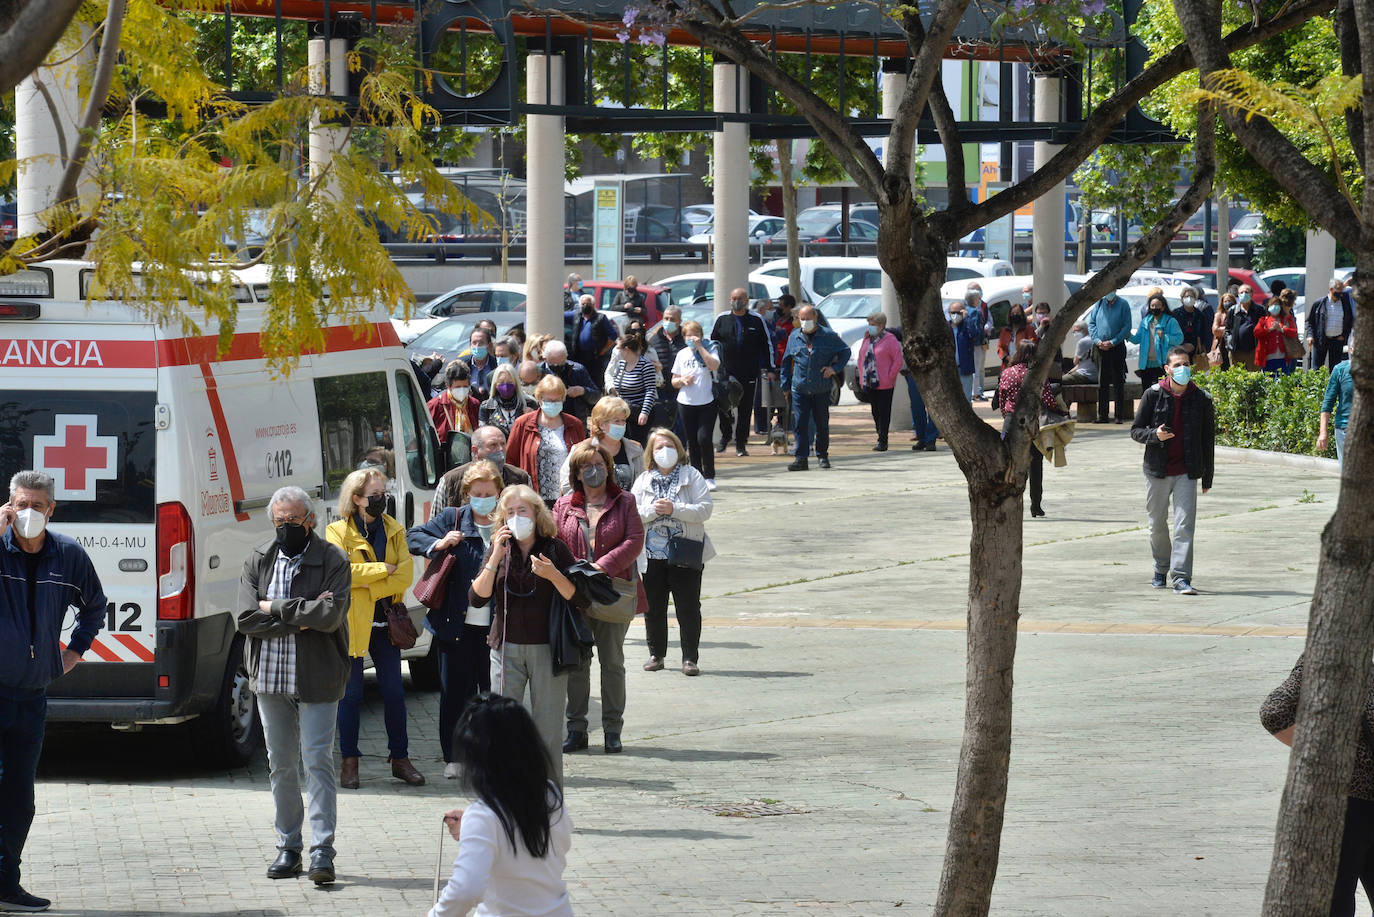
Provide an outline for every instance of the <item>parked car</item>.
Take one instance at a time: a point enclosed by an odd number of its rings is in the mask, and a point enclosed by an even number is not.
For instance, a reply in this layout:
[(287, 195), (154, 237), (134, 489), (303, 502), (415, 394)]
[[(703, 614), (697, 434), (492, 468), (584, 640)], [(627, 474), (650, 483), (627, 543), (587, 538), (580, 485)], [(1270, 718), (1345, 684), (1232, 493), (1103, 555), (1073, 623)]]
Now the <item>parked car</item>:
[[(665, 308), (669, 305), (674, 305), (684, 309), (697, 303), (714, 301), (714, 274), (710, 272), (695, 272), (686, 274), (676, 275), (656, 281), (655, 288), (663, 290), (666, 296)], [(764, 284), (753, 280), (752, 276), (747, 288), (751, 302), (761, 298), (774, 296)], [(661, 318), (661, 314), (652, 321), (656, 322)]]
[[(708, 226), (714, 222), (715, 204), (700, 203), (687, 205), (682, 208), (681, 214), (683, 219), (694, 227)], [(751, 218), (759, 215), (751, 209), (747, 212)], [(698, 227), (697, 231), (701, 231)]]
[(1246, 213), (1233, 226), (1229, 234), (1229, 240), (1236, 242), (1247, 242), (1253, 244), (1257, 241), (1261, 229), (1262, 217), (1257, 213)]
[(392, 323), (402, 344), (408, 343), (446, 318), (475, 313), (524, 311), (526, 299), (526, 285), (509, 283), (479, 283), (459, 286), (430, 300), (414, 309), (410, 320), (405, 320), (403, 309), (399, 308), (392, 316)]
[[(663, 310), (671, 304), (669, 289), (662, 283), (651, 285), (640, 283), (638, 289), (645, 297), (646, 326), (654, 324), (661, 320)], [(607, 311), (618, 292), (623, 291), (623, 281), (597, 281), (584, 281), (584, 291), (594, 296), (598, 310)]]
[[(798, 217), (798, 239), (802, 242), (816, 244), (844, 241), (844, 227), (841, 219), (821, 213), (805, 219)], [(875, 224), (860, 220), (851, 219), (848, 224), (848, 240), (859, 242), (876, 242), (879, 230)]]
[(1015, 268), (1009, 261), (976, 257), (948, 257), (945, 277), (945, 282), (978, 278), (1011, 276), (1015, 274)]
[[(748, 220), (748, 236), (752, 244), (766, 244), (785, 240), (785, 221), (782, 217), (767, 215), (749, 215)], [(688, 241), (697, 244), (712, 244), (714, 235), (714, 221), (696, 224), (696, 232), (688, 238)]]
[[(877, 257), (850, 257), (812, 256), (800, 258), (802, 294), (798, 302), (819, 303), (821, 299), (838, 290), (872, 289), (881, 287), (882, 272)], [(781, 285), (787, 284), (788, 264), (786, 259), (775, 259), (764, 264), (750, 274), (749, 279), (770, 287), (769, 296), (781, 294)]]
[[(441, 320), (427, 331), (412, 340), (405, 348), (407, 356), (417, 359), (437, 354), (443, 358), (445, 363), (468, 353), (471, 333), (479, 321), (486, 319), (496, 323), (498, 337), (508, 334), (512, 329), (524, 329), (527, 314), (524, 310), (516, 312), (505, 311), (482, 313), (469, 313)], [(622, 332), (628, 323), (625, 313), (614, 310), (602, 310)]]
[[(1229, 277), (1237, 283), (1250, 285), (1254, 292), (1253, 299), (1256, 304), (1264, 305), (1272, 294), (1267, 284), (1257, 272), (1248, 269), (1230, 268)], [(1209, 286), (1223, 289), (1226, 284), (1216, 284), (1217, 272), (1215, 268), (1197, 268), (1184, 272), (1189, 282), (1201, 286)]]

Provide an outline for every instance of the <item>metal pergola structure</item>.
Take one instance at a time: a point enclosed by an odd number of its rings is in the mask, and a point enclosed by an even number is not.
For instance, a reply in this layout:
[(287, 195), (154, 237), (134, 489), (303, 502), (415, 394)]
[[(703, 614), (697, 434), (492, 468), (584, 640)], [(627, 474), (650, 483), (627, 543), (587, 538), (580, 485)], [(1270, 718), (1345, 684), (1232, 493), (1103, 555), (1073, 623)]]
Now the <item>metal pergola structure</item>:
[[(804, 118), (788, 112), (774, 91), (752, 74), (747, 82), (748, 112), (715, 112), (710, 96), (711, 62), (704, 48), (697, 49), (698, 90), (695, 108), (669, 107), (669, 47), (697, 47), (686, 33), (669, 31), (656, 63), (657, 84), (634, 91), (630, 71), (632, 54), (624, 53), (615, 86), (598, 82), (594, 56), (618, 40), (625, 0), (537, 0), (538, 6), (518, 0), (228, 0), (224, 10), (226, 82), (233, 88), (232, 44), (235, 18), (245, 16), (274, 18), (276, 23), (277, 92), (283, 92), (283, 22), (307, 20), (318, 37), (351, 39), (400, 22), (414, 26), (416, 52), (423, 67), (432, 68), (441, 44), (457, 38), (461, 72), (466, 74), (470, 46), (496, 41), (502, 50), (498, 73), (476, 93), (439, 78), (423, 89), (424, 96), (448, 124), (499, 127), (528, 114), (561, 116), (572, 133), (714, 131), (730, 121), (748, 123), (751, 139), (815, 137), (815, 131)], [(1084, 99), (1099, 80), (1116, 87), (1143, 68), (1147, 52), (1129, 33), (1144, 0), (1125, 0), (1125, 14), (1108, 34), (1085, 37), (1083, 59), (1074, 60), (1026, 27), (998, 31), (981, 8), (971, 4), (957, 28), (946, 57), (997, 62), (1001, 68), (999, 114), (995, 120), (968, 120), (958, 123), (962, 142), (1066, 141), (1080, 129), (1086, 114)], [(840, 63), (864, 61), (872, 74), (863, 103), (876, 114), (881, 72), (900, 72), (907, 64), (907, 45), (901, 30), (872, 3), (753, 9), (759, 0), (740, 0), (732, 8), (749, 16), (744, 32), (774, 55), (795, 54), (807, 58), (802, 72), (810, 74), (812, 58)], [(1058, 119), (1050, 123), (1015, 119), (1011, 72), (1013, 63), (1054, 66), (1065, 78)], [(527, 52), (565, 55), (566, 93), (563, 105), (533, 105), (518, 98), (520, 43)], [(1179, 138), (1136, 108), (1113, 131), (1108, 143), (1173, 143)], [(886, 135), (891, 122), (871, 116), (851, 120), (864, 135)], [(918, 143), (939, 143), (929, 112), (917, 125)], [(243, 101), (262, 101), (264, 93), (234, 92)], [(932, 11), (937, 0), (918, 0), (922, 11)], [(602, 104), (619, 92), (620, 100), (613, 105)]]

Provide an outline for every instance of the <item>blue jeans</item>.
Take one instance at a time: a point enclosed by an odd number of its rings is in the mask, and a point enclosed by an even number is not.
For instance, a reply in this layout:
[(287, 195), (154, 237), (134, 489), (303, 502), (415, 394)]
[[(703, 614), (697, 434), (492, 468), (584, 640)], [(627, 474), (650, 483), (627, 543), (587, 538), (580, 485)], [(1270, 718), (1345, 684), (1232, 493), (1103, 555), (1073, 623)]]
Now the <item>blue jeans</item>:
[[(389, 751), (392, 758), (408, 758), (408, 745), (406, 713), (400, 665), (401, 659), (400, 649), (392, 645), (387, 627), (372, 627), (369, 649), (384, 702), (384, 720), (387, 733)], [(360, 757), (358, 741), (363, 690), (363, 659), (355, 657), (343, 699), (338, 703), (338, 729), (342, 757)]]
[(439, 735), (441, 751), (445, 764), (453, 761), (452, 740), (457, 721), (470, 700), (480, 691), (490, 691), (490, 651), (486, 643), (484, 628), (465, 625), (461, 639), (455, 642), (435, 640), (438, 654), (440, 686)]
[(925, 407), (923, 399), (913, 378), (909, 375), (905, 377), (909, 395), (913, 434), (920, 444), (934, 444), (938, 436), (938, 430), (933, 420)]
[(311, 853), (335, 854), (334, 842), (337, 817), (337, 778), (333, 757), (334, 729), (337, 713), (337, 703), (303, 703), (291, 694), (258, 694), (257, 703), (264, 731), (279, 850), (302, 851), (302, 829), (305, 813), (300, 794), (300, 770), (303, 762), (306, 776), (306, 791), (312, 835)]
[(1281, 373), (1284, 374), (1290, 374), (1294, 371), (1295, 365), (1295, 361), (1288, 360), (1285, 358), (1271, 358), (1266, 360), (1264, 370), (1276, 376)]
[(20, 884), (20, 864), (23, 850), (35, 813), (35, 776), (45, 734), (46, 694), (39, 692), (34, 696), (23, 699), (0, 698), (0, 893), (13, 892)]
[(1346, 436), (1346, 427), (1336, 427), (1334, 430), (1334, 436), (1338, 457), (1338, 462), (1343, 465), (1343, 455)]
[(795, 447), (794, 455), (799, 460), (806, 461), (810, 454), (813, 436), (814, 436), (817, 457), (827, 458), (829, 442), (829, 418), (830, 396), (829, 391), (813, 394), (792, 391), (792, 408), (794, 423)]

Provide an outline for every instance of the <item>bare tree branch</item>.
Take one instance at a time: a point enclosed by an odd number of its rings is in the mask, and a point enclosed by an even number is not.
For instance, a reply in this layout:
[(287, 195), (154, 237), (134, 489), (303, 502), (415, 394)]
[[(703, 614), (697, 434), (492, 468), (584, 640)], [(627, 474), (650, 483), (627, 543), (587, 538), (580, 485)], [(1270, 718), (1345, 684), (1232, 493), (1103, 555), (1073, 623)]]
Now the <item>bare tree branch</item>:
[(127, 5), (126, 0), (109, 0), (105, 25), (105, 32), (86, 108), (78, 128), (76, 147), (68, 159), (54, 198), (59, 203), (71, 200), (76, 197), (78, 179), (86, 164), (109, 93), (118, 59), (119, 46)]
[(64, 162), (67, 161), (68, 153), (65, 131), (61, 129), (62, 121), (55, 101), (44, 79), (35, 73), (32, 82), (35, 90), (42, 98), (48, 111), (51, 121), (54, 126), (60, 160)]
[(61, 37), (83, 0), (32, 0), (21, 11), (10, 27), (0, 37), (0, 96), (8, 93), (25, 77), (34, 71)]
[[(1113, 129), (1139, 101), (1167, 82), (1194, 67), (1193, 53), (1186, 43), (1179, 45), (1144, 69), (1094, 110), (1094, 117), (1042, 167), (1020, 182), (972, 208), (966, 217), (952, 230), (956, 238), (1031, 203), (1048, 192), (1058, 182), (1065, 179), (1099, 146), (1106, 141)], [(1255, 45), (1334, 8), (1338, 0), (1306, 0), (1286, 7), (1282, 13), (1258, 25), (1250, 24), (1230, 32), (1222, 42), (1228, 53)]]
[(931, 87), (930, 106), (946, 157), (946, 181), (948, 189), (948, 210), (951, 219), (957, 220), (960, 214), (968, 210), (970, 206), (966, 181), (964, 152), (956, 119), (941, 82), (937, 80)]

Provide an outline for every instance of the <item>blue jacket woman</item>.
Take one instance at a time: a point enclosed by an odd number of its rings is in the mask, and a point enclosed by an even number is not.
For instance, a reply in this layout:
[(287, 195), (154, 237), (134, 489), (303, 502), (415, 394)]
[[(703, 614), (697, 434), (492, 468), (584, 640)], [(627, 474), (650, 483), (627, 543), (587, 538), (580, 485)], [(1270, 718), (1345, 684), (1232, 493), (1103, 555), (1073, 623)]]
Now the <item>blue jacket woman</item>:
[(1129, 338), (1139, 346), (1139, 368), (1143, 386), (1147, 388), (1162, 377), (1168, 350), (1182, 343), (1183, 333), (1179, 324), (1167, 310), (1165, 300), (1159, 295), (1150, 298), (1148, 308), (1137, 329)]

